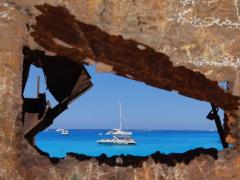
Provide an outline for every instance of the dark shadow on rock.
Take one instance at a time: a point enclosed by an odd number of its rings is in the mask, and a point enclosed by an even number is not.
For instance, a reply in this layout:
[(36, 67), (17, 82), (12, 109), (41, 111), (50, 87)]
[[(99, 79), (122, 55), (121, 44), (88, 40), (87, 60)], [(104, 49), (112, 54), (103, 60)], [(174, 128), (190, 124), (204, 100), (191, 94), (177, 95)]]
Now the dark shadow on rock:
[(218, 153), (217, 149), (213, 148), (206, 149), (202, 148), (195, 148), (197, 149), (190, 150), (183, 153), (173, 153), (166, 155), (159, 152), (159, 151), (151, 155), (151, 156), (155, 162), (156, 163), (163, 163), (168, 165), (169, 166), (174, 166), (178, 163), (182, 163), (189, 164), (194, 158), (199, 156), (202, 155), (206, 155), (210, 156), (215, 159), (219, 158), (218, 157)]
[[(200, 156), (201, 155), (206, 155), (211, 157), (216, 160), (218, 157), (218, 153), (217, 149), (213, 148), (206, 149), (202, 148), (195, 148), (197, 149), (190, 150), (183, 153), (177, 153), (165, 154), (161, 153), (158, 151), (155, 153), (148, 156), (144, 156), (124, 155), (108, 157), (106, 154), (100, 154), (102, 155), (96, 157), (88, 156), (83, 154), (71, 153), (73, 152), (67, 153), (68, 158), (69, 157), (73, 157), (80, 161), (82, 161), (94, 159), (98, 161), (99, 165), (106, 164), (110, 166), (119, 166), (124, 167), (133, 166), (134, 168), (138, 167), (142, 167), (143, 163), (149, 159), (149, 157), (153, 159), (155, 163), (159, 163), (168, 165), (169, 166), (175, 166), (179, 163), (183, 163), (187, 165), (195, 158)], [(50, 158), (48, 153), (41, 151), (38, 147), (34, 146), (40, 154), (48, 157), (53, 164), (57, 164), (60, 160), (65, 158)]]

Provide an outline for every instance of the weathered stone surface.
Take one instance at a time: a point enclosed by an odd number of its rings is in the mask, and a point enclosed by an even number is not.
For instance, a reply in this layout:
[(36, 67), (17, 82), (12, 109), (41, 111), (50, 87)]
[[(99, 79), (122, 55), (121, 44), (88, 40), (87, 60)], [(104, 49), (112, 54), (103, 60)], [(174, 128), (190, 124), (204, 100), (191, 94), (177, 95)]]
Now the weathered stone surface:
[(16, 157), (15, 159), (16, 149), (14, 148), (15, 142), (15, 138), (16, 128), (15, 124), (17, 117), (21, 117), (21, 106), (22, 102), (21, 97), (21, 89), (22, 55), (21, 51), (22, 49), (23, 39), (25, 31), (24, 29), (25, 25), (24, 20), (19, 11), (13, 8), (1, 4), (0, 7), (0, 73), (0, 123), (1, 121), (0, 134), (0, 179), (4, 179), (8, 177), (15, 176), (16, 178), (21, 176), (17, 174), (14, 167), (15, 165)]
[[(38, 5), (46, 2), (55, 6), (57, 5), (65, 7), (79, 20), (96, 26), (112, 35), (121, 35), (126, 39), (133, 39), (138, 42), (152, 47), (157, 51), (166, 54), (177, 65), (183, 64), (196, 70), (200, 70), (213, 79), (226, 79), (225, 72), (229, 73), (229, 80), (235, 76), (234, 72), (229, 70), (235, 69), (239, 67), (239, 55), (238, 48), (240, 19), (239, 16), (239, 2), (234, 0), (230, 1), (185, 0), (173, 1), (149, 1), (139, 0), (127, 1), (129, 0), (117, 1), (106, 0), (98, 1), (93, 0), (85, 1), (81, 0), (77, 1), (61, 1), (55, 2), (42, 0), (37, 2)], [(36, 2), (29, 2), (25, 0), (23, 4), (30, 7), (37, 4)], [(32, 13), (37, 14), (34, 9), (30, 9)], [(222, 67), (220, 72), (218, 67)]]
[[(184, 95), (198, 99), (212, 102), (226, 110), (233, 109), (238, 107), (238, 98), (226, 93), (218, 86), (217, 82), (208, 81), (202, 74), (191, 71), (183, 67), (174, 67), (168, 57), (164, 54), (155, 52), (151, 47), (145, 45), (141, 45), (144, 49), (138, 47), (140, 43), (130, 40), (125, 40), (120, 36), (109, 36), (106, 32), (102, 31), (95, 26), (88, 25), (79, 21), (76, 21), (73, 16), (69, 13), (67, 9), (60, 7), (55, 7), (47, 5), (37, 7), (42, 13), (42, 15), (36, 17), (37, 24), (33, 26), (33, 31), (31, 34), (36, 42), (46, 49), (47, 49), (61, 55), (66, 56), (80, 63), (84, 62), (84, 59), (89, 58), (93, 59), (97, 62), (103, 63), (113, 68), (112, 69), (115, 73), (122, 76), (129, 77), (136, 80), (141, 81), (153, 86), (169, 90), (175, 90)], [(67, 43), (71, 48), (57, 44), (54, 39)], [(59, 21), (53, 24), (51, 22), (59, 18)], [(65, 27), (69, 27), (66, 32)], [(43, 33), (47, 31), (50, 33)]]
[[(240, 155), (239, 151), (240, 137), (240, 113), (238, 109), (240, 52), (238, 43), (240, 39), (240, 18), (239, 14), (240, 4), (239, 0), (180, 0), (176, 1), (166, 0), (87, 0), (41, 0), (37, 1), (23, 0), (14, 0), (10, 1), (0, 0), (0, 120), (1, 124), (0, 131), (0, 179), (136, 179), (240, 179)], [(22, 49), (24, 45), (34, 49), (42, 50), (49, 54), (58, 54), (66, 56), (80, 63), (100, 63), (100, 69), (115, 72), (119, 75), (138, 80), (160, 88), (177, 90), (184, 95), (193, 97), (201, 100), (212, 101), (227, 110), (229, 133), (227, 137), (229, 142), (233, 143), (234, 147), (218, 153), (218, 160), (207, 154), (191, 159), (188, 163), (169, 157), (168, 162), (176, 162), (171, 165), (150, 157), (145, 159), (137, 158), (132, 161), (140, 165), (134, 166), (130, 157), (123, 158), (123, 165), (114, 163), (112, 159), (101, 157), (95, 159), (87, 157), (78, 158), (72, 155), (60, 160), (52, 159), (51, 161), (45, 156), (39, 154), (34, 147), (30, 146), (24, 138), (21, 117), (22, 91)], [(64, 26), (64, 32), (49, 27), (54, 27), (55, 22), (39, 21), (49, 11), (43, 7), (54, 7), (64, 9), (74, 21), (69, 21), (69, 26)], [(230, 94), (217, 87), (215, 80), (221, 81), (225, 80), (230, 82)], [(123, 54), (125, 47), (130, 63), (114, 56)], [(202, 86), (197, 86), (198, 79), (202, 82)], [(163, 75), (158, 70), (165, 67)], [(111, 54), (111, 49), (118, 53)], [(190, 89), (194, 84), (195, 90)], [(115, 50), (111, 45), (117, 46)], [(186, 71), (187, 75), (181, 77)], [(60, 25), (58, 20), (55, 25)], [(75, 38), (77, 33), (80, 38)], [(150, 73), (151, 67), (154, 71)], [(160, 84), (161, 80), (166, 80)], [(192, 155), (187, 153), (187, 157)]]

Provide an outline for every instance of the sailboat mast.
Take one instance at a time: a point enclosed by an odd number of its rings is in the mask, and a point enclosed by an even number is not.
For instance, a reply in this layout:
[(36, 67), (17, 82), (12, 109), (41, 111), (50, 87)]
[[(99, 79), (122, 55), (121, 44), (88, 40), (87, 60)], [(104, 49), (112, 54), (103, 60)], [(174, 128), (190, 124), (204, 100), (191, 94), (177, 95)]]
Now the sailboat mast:
[(122, 121), (121, 123), (122, 119), (122, 112), (121, 103), (119, 99), (119, 103), (120, 115), (120, 131), (122, 128)]

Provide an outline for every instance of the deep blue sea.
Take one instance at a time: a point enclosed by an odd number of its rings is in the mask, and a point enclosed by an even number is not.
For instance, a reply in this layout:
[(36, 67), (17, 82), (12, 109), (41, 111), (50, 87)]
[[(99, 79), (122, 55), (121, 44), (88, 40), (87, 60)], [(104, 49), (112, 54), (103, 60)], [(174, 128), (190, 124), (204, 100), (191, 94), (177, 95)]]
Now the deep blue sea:
[[(137, 143), (137, 145), (127, 146), (100, 145), (95, 142), (102, 138), (111, 137), (108, 135), (104, 135), (108, 130), (83, 130), (79, 129), (69, 130), (69, 135), (62, 135), (54, 129), (49, 129), (39, 133), (36, 137), (36, 144), (41, 150), (49, 153), (51, 157), (65, 157), (67, 152), (71, 152), (93, 156), (98, 156), (104, 153), (108, 156), (118, 155), (123, 154), (127, 155), (127, 154), (144, 156), (149, 155), (157, 151), (167, 154), (172, 153), (181, 153), (197, 147), (210, 148), (214, 147), (219, 150), (222, 149), (220, 140), (216, 131), (171, 131), (173, 130), (166, 131), (154, 130), (150, 131), (146, 130), (133, 130), (133, 136)], [(102, 133), (103, 135), (98, 135)]]

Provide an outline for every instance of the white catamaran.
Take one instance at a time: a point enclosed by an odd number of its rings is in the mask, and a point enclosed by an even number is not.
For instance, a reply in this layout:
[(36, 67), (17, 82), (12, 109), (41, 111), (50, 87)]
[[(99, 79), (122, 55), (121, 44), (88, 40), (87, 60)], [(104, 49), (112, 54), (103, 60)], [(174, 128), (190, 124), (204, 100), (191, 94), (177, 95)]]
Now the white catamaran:
[(133, 132), (127, 131), (122, 130), (122, 113), (121, 102), (119, 101), (120, 116), (120, 120), (119, 127), (118, 129), (114, 129), (110, 131), (107, 132), (106, 135), (113, 135), (113, 137), (112, 138), (102, 139), (98, 140), (97, 143), (102, 144), (119, 145), (135, 145), (136, 143), (136, 141), (131, 137), (132, 133)]

